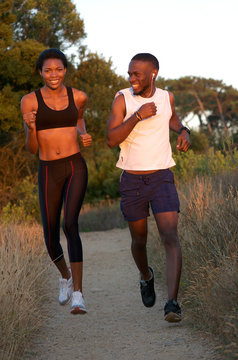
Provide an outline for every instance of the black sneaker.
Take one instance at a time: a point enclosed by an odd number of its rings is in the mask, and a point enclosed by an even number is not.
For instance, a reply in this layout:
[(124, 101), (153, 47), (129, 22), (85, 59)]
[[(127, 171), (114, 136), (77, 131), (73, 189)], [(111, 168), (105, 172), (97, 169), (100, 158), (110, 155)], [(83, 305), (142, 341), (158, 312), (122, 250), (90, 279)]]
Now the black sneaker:
[(181, 321), (181, 309), (178, 303), (173, 299), (171, 299), (165, 304), (164, 311), (164, 319), (169, 322), (177, 322)]
[(149, 268), (152, 274), (152, 278), (149, 280), (140, 280), (140, 286), (142, 301), (145, 307), (151, 307), (155, 304), (156, 296), (154, 289), (154, 272), (152, 268), (150, 266)]

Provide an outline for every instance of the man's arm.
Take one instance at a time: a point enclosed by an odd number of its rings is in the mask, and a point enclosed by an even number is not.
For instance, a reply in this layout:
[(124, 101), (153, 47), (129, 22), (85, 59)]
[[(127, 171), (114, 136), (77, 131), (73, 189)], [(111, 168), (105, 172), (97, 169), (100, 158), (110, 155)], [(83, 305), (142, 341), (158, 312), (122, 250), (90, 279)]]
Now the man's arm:
[(191, 145), (190, 141), (190, 137), (188, 132), (184, 129), (181, 131), (181, 128), (183, 128), (183, 125), (179, 119), (177, 113), (176, 115), (175, 107), (175, 103), (173, 94), (169, 92), (169, 96), (171, 107), (172, 113), (172, 117), (171, 115), (169, 126), (172, 131), (174, 131), (179, 134), (177, 142), (177, 149), (180, 151), (186, 152), (190, 146)]
[(125, 121), (123, 123), (123, 120), (126, 114), (126, 107), (124, 97), (121, 93), (114, 100), (112, 106), (111, 114), (110, 114), (107, 126), (107, 143), (110, 148), (112, 148), (118, 145), (124, 141), (128, 136), (138, 122), (151, 116), (156, 114), (156, 107), (154, 103), (148, 103), (143, 105), (132, 115)]
[(36, 118), (36, 106), (34, 96), (31, 92), (31, 94), (26, 95), (22, 98), (21, 103), (21, 111), (23, 116), (25, 133), (26, 135), (26, 146), (29, 152), (35, 154), (38, 152), (39, 146), (36, 131), (36, 126), (35, 122)]

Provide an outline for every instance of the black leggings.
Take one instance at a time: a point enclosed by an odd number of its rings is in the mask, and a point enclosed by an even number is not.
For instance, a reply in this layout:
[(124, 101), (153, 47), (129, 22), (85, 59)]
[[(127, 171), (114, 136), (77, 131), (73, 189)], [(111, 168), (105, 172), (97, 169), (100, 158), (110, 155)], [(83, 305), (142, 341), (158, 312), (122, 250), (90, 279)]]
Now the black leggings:
[(82, 245), (78, 230), (78, 217), (83, 201), (87, 185), (88, 176), (86, 162), (79, 152), (69, 157), (50, 161), (39, 160), (39, 174), (38, 178), (39, 186), (39, 195), (41, 214), (43, 225), (45, 242), (52, 261), (57, 262), (63, 258), (63, 251), (60, 242), (60, 219), (62, 206), (64, 201), (64, 210), (63, 229), (67, 239), (69, 258), (70, 262), (83, 262), (82, 249)]

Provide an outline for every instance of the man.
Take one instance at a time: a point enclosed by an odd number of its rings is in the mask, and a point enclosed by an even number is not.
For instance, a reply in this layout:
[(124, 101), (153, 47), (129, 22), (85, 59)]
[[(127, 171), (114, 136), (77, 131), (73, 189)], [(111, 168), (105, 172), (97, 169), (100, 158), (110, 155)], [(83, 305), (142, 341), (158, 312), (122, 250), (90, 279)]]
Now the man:
[(154, 271), (148, 264), (146, 248), (147, 238), (147, 218), (149, 214), (149, 203), (153, 212), (160, 236), (165, 246), (168, 289), (168, 301), (164, 307), (165, 319), (170, 322), (177, 322), (181, 320), (181, 310), (177, 300), (182, 262), (181, 250), (177, 232), (179, 205), (178, 195), (175, 187), (173, 174), (170, 168), (175, 165), (172, 154), (169, 138), (169, 128), (178, 134), (177, 149), (186, 153), (190, 145), (189, 130), (181, 124), (175, 111), (175, 106), (173, 94), (155, 87), (155, 82), (159, 69), (159, 63), (156, 57), (148, 53), (141, 53), (134, 56), (131, 60), (128, 71), (131, 88), (125, 89), (118, 92), (113, 102), (107, 128), (107, 142), (110, 149), (120, 144), (121, 152), (116, 166), (123, 169), (119, 188), (121, 195), (121, 207), (124, 217), (128, 222), (132, 240), (131, 247), (132, 254), (141, 276), (140, 285), (143, 304), (147, 307), (153, 306), (156, 298), (154, 287)]

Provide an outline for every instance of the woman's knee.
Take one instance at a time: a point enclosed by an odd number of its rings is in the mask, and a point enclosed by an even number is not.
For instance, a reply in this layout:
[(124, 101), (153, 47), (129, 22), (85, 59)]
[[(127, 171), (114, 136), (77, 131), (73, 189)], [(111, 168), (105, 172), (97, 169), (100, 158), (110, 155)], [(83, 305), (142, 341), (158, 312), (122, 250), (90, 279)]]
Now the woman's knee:
[(66, 236), (68, 236), (70, 234), (74, 234), (75, 232), (78, 233), (78, 225), (77, 221), (73, 221), (70, 219), (66, 220), (65, 219), (63, 226), (63, 230)]

